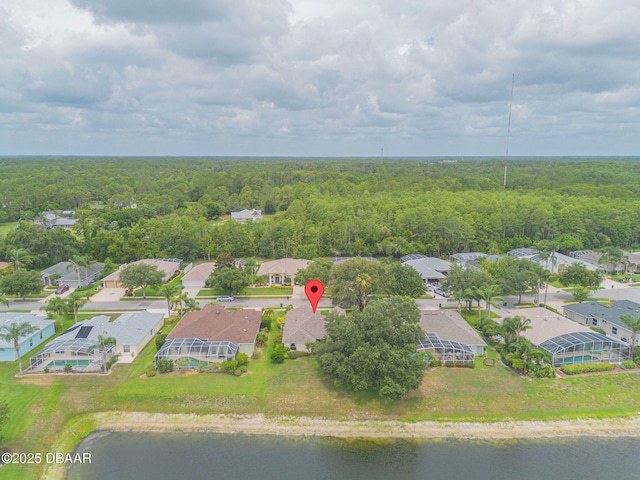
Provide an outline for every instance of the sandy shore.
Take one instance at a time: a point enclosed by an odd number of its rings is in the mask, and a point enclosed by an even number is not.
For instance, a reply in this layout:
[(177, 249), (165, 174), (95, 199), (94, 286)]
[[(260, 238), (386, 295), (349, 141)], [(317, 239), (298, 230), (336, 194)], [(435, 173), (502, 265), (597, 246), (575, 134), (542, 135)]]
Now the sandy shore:
[(494, 423), (452, 422), (425, 422), (407, 423), (399, 421), (369, 420), (333, 420), (304, 417), (267, 417), (260, 415), (251, 416), (175, 414), (154, 414), (139, 412), (107, 412), (95, 414), (96, 430), (154, 432), (174, 431), (257, 434), (267, 435), (310, 436), (326, 436), (346, 438), (361, 437), (378, 438), (433, 439), (451, 438), (466, 439), (512, 439), (593, 436), (605, 437), (640, 436), (640, 416), (631, 419), (581, 420), (570, 420), (543, 422), (527, 421), (514, 421)]

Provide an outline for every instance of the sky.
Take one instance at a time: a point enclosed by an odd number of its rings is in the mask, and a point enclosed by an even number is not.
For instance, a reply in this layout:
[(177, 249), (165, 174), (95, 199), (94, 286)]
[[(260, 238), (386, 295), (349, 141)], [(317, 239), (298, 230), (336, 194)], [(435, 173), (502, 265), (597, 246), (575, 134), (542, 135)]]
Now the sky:
[(168, 155), (223, 156), (506, 156), (553, 155), (640, 155), (640, 1), (629, 0), (309, 0), (1, 0), (0, 5), (0, 155)]

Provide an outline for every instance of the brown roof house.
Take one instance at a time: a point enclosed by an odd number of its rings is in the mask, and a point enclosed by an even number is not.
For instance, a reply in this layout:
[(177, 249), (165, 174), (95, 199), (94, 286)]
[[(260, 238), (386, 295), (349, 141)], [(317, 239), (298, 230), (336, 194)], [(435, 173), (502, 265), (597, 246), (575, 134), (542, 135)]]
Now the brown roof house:
[[(286, 321), (284, 327), (282, 343), (286, 346), (296, 351), (309, 351), (305, 344), (308, 342), (315, 342), (323, 338), (325, 334), (325, 322), (326, 316), (321, 315), (319, 310), (314, 314), (312, 308), (308, 305), (303, 305), (288, 311), (286, 315)], [(344, 314), (344, 310), (334, 307), (333, 311)]]
[(121, 265), (118, 270), (103, 278), (103, 288), (122, 288), (122, 284), (120, 281), (120, 271), (124, 268), (129, 265), (146, 264), (154, 266), (163, 274), (163, 279), (167, 280), (173, 276), (180, 268), (182, 260), (178, 259), (143, 259), (127, 264)]
[(187, 312), (181, 320), (167, 337), (167, 340), (174, 339), (198, 339), (210, 342), (230, 342), (238, 345), (237, 353), (245, 353), (250, 356), (253, 354), (256, 338), (260, 327), (262, 312), (250, 309), (236, 310), (227, 310), (221, 305), (207, 305), (200, 311)]
[(309, 260), (285, 258), (277, 260), (262, 263), (257, 273), (258, 276), (268, 276), (269, 280), (269, 284), (275, 284), (280, 285), (284, 284), (285, 277), (291, 279), (292, 283), (295, 281), (295, 276), (299, 270), (307, 267), (311, 263)]

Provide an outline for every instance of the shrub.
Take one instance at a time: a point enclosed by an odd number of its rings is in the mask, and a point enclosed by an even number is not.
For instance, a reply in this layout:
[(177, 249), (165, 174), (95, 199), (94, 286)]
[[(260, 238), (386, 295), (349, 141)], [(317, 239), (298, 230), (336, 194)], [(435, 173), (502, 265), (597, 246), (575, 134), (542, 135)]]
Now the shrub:
[(69, 373), (71, 372), (73, 368), (71, 364), (69, 363), (68, 363), (64, 365), (64, 371), (65, 373)]
[(613, 364), (605, 363), (588, 363), (584, 364), (574, 364), (562, 366), (561, 369), (565, 374), (570, 375), (593, 372), (599, 372), (612, 370), (615, 366)]
[(285, 353), (286, 353), (282, 344), (277, 344), (274, 348), (273, 352), (271, 354), (270, 358), (272, 363), (274, 363), (279, 364), (284, 362), (285, 358)]
[(234, 373), (235, 371), (238, 367), (238, 361), (236, 360), (228, 360), (230, 361), (225, 361), (220, 364), (221, 370), (227, 373)]
[(458, 367), (471, 368), (475, 368), (475, 363), (473, 362), (452, 361), (451, 361), (446, 361), (448, 362), (445, 362), (444, 366), (449, 367)]
[(296, 351), (290, 351), (288, 354), (288, 358), (292, 360), (295, 360), (297, 358), (298, 354)]
[(283, 334), (282, 332), (278, 332), (273, 338), (273, 340), (275, 344), (282, 343)]
[(167, 373), (173, 371), (174, 367), (174, 363), (173, 360), (167, 359), (162, 359), (158, 361), (158, 371), (161, 373)]
[(242, 366), (247, 365), (249, 358), (247, 354), (243, 353), (240, 353), (236, 355), (236, 361), (238, 362), (238, 366)]
[(45, 372), (43, 373), (49, 373), (50, 371), (49, 367), (45, 367), (43, 371)]
[(199, 362), (197, 366), (198, 371), (202, 373), (206, 372), (209, 368), (209, 363), (207, 362)]
[(636, 368), (636, 363), (633, 361), (629, 360), (621, 363), (621, 367), (627, 369), (632, 369)]
[(221, 364), (219, 363), (213, 363), (209, 365), (207, 372), (210, 373), (217, 373), (221, 371)]
[(262, 332), (260, 332), (257, 334), (256, 345), (259, 346), (263, 346), (265, 345), (268, 338), (266, 333)]
[(232, 372), (234, 376), (241, 376), (243, 372), (239, 369), (241, 368), (238, 368), (236, 369)]
[(238, 371), (239, 369), (241, 373), (245, 373), (249, 370), (248, 369), (247, 365), (242, 365), (238, 367)]
[(159, 350), (160, 350), (166, 341), (167, 335), (168, 334), (158, 334), (155, 339), (155, 343), (158, 351)]
[(117, 355), (113, 355), (106, 364), (105, 369), (107, 372), (118, 360), (119, 356)]
[(254, 360), (258, 360), (262, 358), (262, 356), (261, 352), (257, 351), (253, 351), (255, 352), (252, 355), (252, 359)]
[(152, 368), (146, 371), (146, 375), (148, 378), (156, 376), (156, 370)]
[(556, 375), (556, 370), (554, 366), (548, 363), (543, 365), (535, 364), (530, 366), (527, 373), (530, 377), (539, 378), (554, 378)]
[(435, 360), (435, 359), (431, 361), (430, 365), (433, 367), (438, 367), (442, 364), (441, 363), (439, 360)]

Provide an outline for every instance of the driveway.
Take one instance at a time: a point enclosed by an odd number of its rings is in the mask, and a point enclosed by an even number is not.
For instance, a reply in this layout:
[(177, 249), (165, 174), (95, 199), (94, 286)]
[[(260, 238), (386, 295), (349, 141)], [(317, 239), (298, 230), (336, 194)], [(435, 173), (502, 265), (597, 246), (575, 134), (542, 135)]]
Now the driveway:
[(125, 295), (125, 288), (104, 288), (96, 294), (91, 297), (91, 302), (108, 302), (117, 301)]

